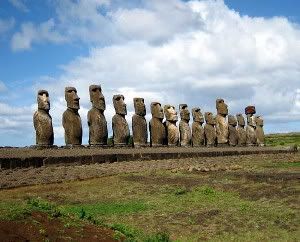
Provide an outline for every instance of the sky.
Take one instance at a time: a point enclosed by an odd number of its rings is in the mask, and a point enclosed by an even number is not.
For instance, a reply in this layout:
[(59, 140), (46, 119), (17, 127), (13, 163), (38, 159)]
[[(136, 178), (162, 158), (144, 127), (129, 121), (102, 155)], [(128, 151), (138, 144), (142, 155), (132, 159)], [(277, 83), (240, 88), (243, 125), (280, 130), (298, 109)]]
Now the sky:
[(150, 120), (150, 103), (154, 101), (173, 105), (178, 109), (179, 103), (187, 103), (190, 109), (200, 107), (203, 113), (209, 111), (216, 113), (215, 100), (222, 97), (228, 105), (230, 114), (243, 113), (246, 106), (255, 104), (258, 115), (264, 117), (266, 133), (289, 132), (300, 131), (300, 1), (296, 0), (195, 0), (191, 1), (175, 0), (20, 0), (0, 0), (0, 146), (27, 146), (35, 143), (35, 132), (33, 127), (32, 116), (37, 108), (36, 99), (38, 89), (45, 89), (49, 91), (55, 139), (55, 144), (64, 145), (64, 131), (61, 124), (62, 114), (66, 108), (64, 97), (64, 89), (67, 85), (76, 87), (80, 98), (80, 111), (83, 127), (83, 143), (87, 144), (88, 140), (87, 113), (91, 106), (88, 89), (90, 84), (101, 84), (107, 105), (105, 113), (111, 135), (111, 119), (114, 114), (112, 99), (113, 94), (124, 94), (128, 109), (127, 121), (130, 125), (133, 112), (133, 97), (145, 97), (147, 112), (146, 120)]

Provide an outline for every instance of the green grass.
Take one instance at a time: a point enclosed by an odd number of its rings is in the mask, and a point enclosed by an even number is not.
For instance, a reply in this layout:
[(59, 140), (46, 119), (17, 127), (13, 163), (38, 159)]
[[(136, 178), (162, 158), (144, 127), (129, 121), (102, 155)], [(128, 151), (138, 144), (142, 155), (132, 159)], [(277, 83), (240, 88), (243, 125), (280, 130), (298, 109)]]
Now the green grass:
[(300, 133), (289, 133), (287, 134), (274, 134), (266, 135), (265, 142), (266, 140), (266, 145), (273, 146), (291, 146), (295, 145), (300, 146)]

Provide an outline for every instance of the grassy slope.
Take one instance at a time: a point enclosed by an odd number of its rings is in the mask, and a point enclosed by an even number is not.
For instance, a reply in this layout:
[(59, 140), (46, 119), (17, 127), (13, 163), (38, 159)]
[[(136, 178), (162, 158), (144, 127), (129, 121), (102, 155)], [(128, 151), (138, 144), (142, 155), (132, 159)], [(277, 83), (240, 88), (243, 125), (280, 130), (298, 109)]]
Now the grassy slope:
[[(41, 209), (56, 214), (62, 214), (65, 218), (66, 225), (73, 223), (80, 223), (80, 218), (107, 225), (127, 235), (130, 241), (167, 241), (165, 233), (169, 233), (172, 240), (183, 241), (196, 241), (200, 239), (215, 241), (226, 241), (230, 240), (239, 241), (295, 241), (300, 237), (299, 228), (300, 223), (299, 204), (299, 183), (295, 177), (299, 177), (300, 167), (299, 169), (300, 159), (296, 162), (276, 161), (269, 160), (262, 162), (254, 159), (250, 162), (241, 160), (239, 164), (243, 169), (237, 171), (223, 172), (193, 173), (164, 171), (153, 173), (114, 176), (77, 182), (27, 187), (0, 191), (0, 219), (16, 219), (34, 209)], [(160, 233), (160, 235), (150, 235)]]
[(266, 145), (275, 146), (287, 146), (296, 145), (300, 146), (300, 133), (290, 133), (284, 134), (284, 133), (282, 134), (272, 134), (266, 135)]

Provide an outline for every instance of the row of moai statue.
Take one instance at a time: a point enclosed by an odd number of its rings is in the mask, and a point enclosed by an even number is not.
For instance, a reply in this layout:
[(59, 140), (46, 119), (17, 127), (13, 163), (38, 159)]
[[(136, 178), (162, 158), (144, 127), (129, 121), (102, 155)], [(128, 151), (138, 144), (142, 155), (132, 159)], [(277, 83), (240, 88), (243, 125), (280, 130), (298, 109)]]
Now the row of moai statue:
[[(190, 114), (187, 104), (180, 104), (179, 107), (181, 119), (179, 123), (179, 129), (177, 126), (178, 116), (174, 106), (168, 105), (163, 106), (158, 102), (151, 102), (151, 109), (152, 118), (149, 123), (150, 139), (150, 146), (154, 147), (163, 146), (181, 146), (185, 147), (192, 146), (196, 147), (205, 146), (209, 147), (220, 146), (263, 146), (264, 142), (263, 119), (259, 116), (253, 116), (256, 112), (254, 106), (250, 106), (246, 107), (245, 112), (247, 116), (247, 125), (245, 129), (245, 121), (242, 114), (232, 115), (228, 115), (228, 108), (223, 99), (217, 99), (216, 104), (217, 114), (215, 117), (211, 112), (207, 112), (203, 115), (200, 108), (192, 108), (192, 114), (193, 120), (192, 127), (189, 126)], [(107, 146), (108, 134), (107, 123), (104, 113), (106, 108), (105, 99), (100, 85), (90, 85), (89, 90), (92, 107), (89, 111), (87, 117), (89, 129), (89, 146)], [(65, 87), (65, 99), (67, 103), (67, 110), (63, 113), (62, 124), (65, 131), (65, 140), (66, 146), (81, 146), (82, 142), (82, 127), (81, 118), (78, 112), (80, 106), (76, 88), (72, 87)], [(49, 93), (45, 90), (40, 90), (37, 95), (38, 109), (34, 114), (34, 127), (36, 131), (36, 146), (52, 146), (54, 142), (54, 136), (52, 123), (52, 119), (49, 113), (50, 108)], [(127, 114), (127, 109), (123, 95), (113, 95), (113, 103), (116, 113), (112, 119), (113, 141), (114, 146), (128, 146), (130, 134), (129, 126), (125, 118)], [(145, 102), (143, 98), (133, 98), (135, 113), (132, 118), (133, 143), (134, 147), (142, 147), (147, 146), (148, 134), (147, 122), (145, 118), (146, 112)]]

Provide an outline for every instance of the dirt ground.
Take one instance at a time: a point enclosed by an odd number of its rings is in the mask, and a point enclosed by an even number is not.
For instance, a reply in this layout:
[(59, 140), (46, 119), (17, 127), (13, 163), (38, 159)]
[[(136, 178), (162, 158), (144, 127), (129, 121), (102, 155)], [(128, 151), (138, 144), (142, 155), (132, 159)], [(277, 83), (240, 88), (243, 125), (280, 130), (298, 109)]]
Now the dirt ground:
[[(173, 172), (181, 171), (198, 172), (204, 172), (237, 170), (242, 168), (242, 166), (250, 169), (255, 168), (255, 164), (251, 162), (254, 158), (262, 162), (270, 160), (285, 161), (293, 162), (294, 161), (299, 161), (300, 157), (299, 153), (294, 154), (268, 154), (236, 156), (218, 157), (209, 157), (166, 160), (132, 161), (110, 163), (83, 165), (55, 166), (44, 166), (37, 168), (24, 168), (18, 169), (0, 170), (0, 189), (18, 187), (39, 184), (60, 183), (66, 181), (84, 180), (88, 179), (121, 174), (150, 171), (169, 170)], [(250, 174), (246, 175), (250, 179), (252, 175)], [(259, 179), (259, 177), (254, 177), (251, 179)], [(264, 179), (262, 176), (260, 179)]]
[(0, 241), (5, 242), (19, 242), (30, 241), (34, 242), (45, 241), (69, 241), (92, 242), (100, 241), (103, 242), (107, 242), (118, 241), (113, 238), (114, 231), (107, 228), (105, 228), (86, 223), (85, 225), (81, 226), (70, 226), (66, 227), (59, 218), (50, 218), (47, 213), (39, 212), (32, 212), (26, 219), (18, 221), (0, 221)]

